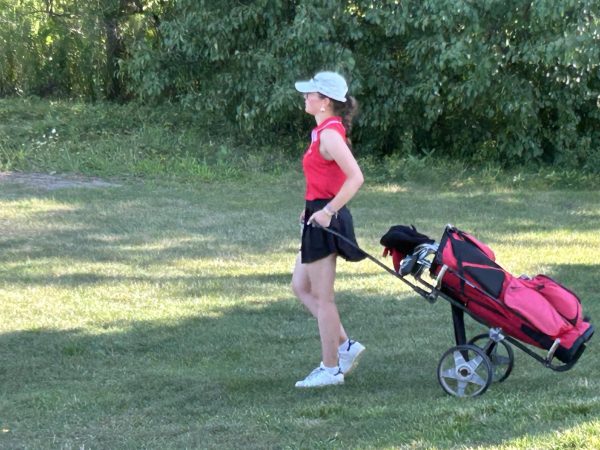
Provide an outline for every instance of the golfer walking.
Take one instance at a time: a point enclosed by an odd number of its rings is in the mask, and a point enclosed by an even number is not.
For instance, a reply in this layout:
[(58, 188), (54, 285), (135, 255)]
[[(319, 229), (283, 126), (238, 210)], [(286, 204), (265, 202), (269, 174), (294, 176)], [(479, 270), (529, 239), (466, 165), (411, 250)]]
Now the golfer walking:
[(358, 342), (350, 339), (341, 323), (334, 297), (334, 286), (337, 256), (341, 256), (348, 261), (360, 261), (366, 257), (363, 253), (323, 229), (329, 227), (356, 244), (352, 217), (346, 205), (355, 195), (363, 183), (363, 175), (349, 147), (346, 133), (350, 131), (352, 117), (356, 111), (356, 100), (347, 95), (348, 89), (345, 79), (339, 74), (332, 72), (319, 72), (311, 80), (295, 82), (296, 89), (304, 95), (306, 112), (314, 117), (317, 125), (312, 131), (310, 144), (303, 157), (303, 168), (306, 182), (305, 199), (305, 208), (301, 215), (303, 226), (301, 250), (297, 258), (292, 278), (292, 288), (295, 294), (317, 320), (321, 343), (322, 362), (306, 378), (296, 383), (297, 388), (310, 388), (341, 384), (356, 364), (365, 347)]

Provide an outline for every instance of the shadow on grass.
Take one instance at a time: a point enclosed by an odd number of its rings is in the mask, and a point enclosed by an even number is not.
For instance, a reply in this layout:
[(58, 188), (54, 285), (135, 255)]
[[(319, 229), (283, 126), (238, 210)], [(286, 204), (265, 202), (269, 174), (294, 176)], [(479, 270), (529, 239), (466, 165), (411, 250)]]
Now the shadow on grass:
[[(0, 334), (2, 393), (0, 397), (0, 446), (40, 448), (51, 442), (58, 447), (147, 448), (229, 448), (318, 447), (330, 441), (337, 447), (387, 447), (391, 446), (442, 447), (461, 445), (497, 445), (520, 438), (549, 434), (600, 419), (600, 403), (597, 396), (598, 380), (588, 377), (600, 361), (592, 350), (569, 372), (557, 374), (518, 353), (514, 373), (503, 384), (494, 384), (484, 396), (476, 399), (458, 399), (445, 395), (437, 384), (435, 372), (439, 357), (453, 343), (449, 307), (443, 300), (432, 306), (414, 294), (395, 296), (355, 296), (345, 292), (339, 306), (343, 317), (369, 349), (362, 362), (343, 387), (312, 391), (296, 391), (292, 385), (318, 362), (319, 346), (315, 322), (289, 297), (258, 305), (223, 308), (213, 314), (167, 322), (115, 321), (96, 324), (96, 331), (38, 329)], [(536, 413), (536, 425), (529, 420)]]
[[(444, 396), (434, 375), (440, 355), (453, 344), (449, 305), (429, 305), (414, 294), (380, 295), (361, 291), (359, 295), (344, 292), (339, 305), (346, 324), (369, 348), (360, 368), (338, 389), (303, 392), (292, 386), (318, 363), (319, 345), (315, 324), (290, 297), (235, 307), (211, 308), (210, 314), (170, 322), (118, 321), (94, 324), (93, 331), (40, 329), (0, 334), (0, 426), (0, 447), (30, 447), (177, 448), (372, 447), (409, 446), (418, 447), (489, 446), (529, 436), (548, 434), (600, 419), (597, 379), (589, 376), (600, 362), (591, 347), (572, 371), (558, 375), (519, 355), (512, 376), (480, 398), (464, 401)], [(151, 275), (134, 274), (136, 268), (167, 266), (181, 260), (205, 261), (235, 259), (243, 266), (245, 259), (296, 251), (298, 205), (289, 205), (289, 194), (265, 188), (252, 200), (244, 188), (224, 190), (212, 186), (192, 191), (144, 187), (89, 192), (2, 190), (4, 203), (23, 202), (6, 221), (10, 227), (0, 240), (0, 283), (9, 288), (13, 285), (105, 286), (122, 283), (171, 283), (180, 297), (238, 291), (244, 295), (290, 281), (288, 273), (214, 274), (165, 275), (157, 280)], [(446, 222), (486, 234), (547, 231), (557, 226), (583, 232), (598, 230), (598, 217), (593, 212), (581, 220), (579, 210), (596, 210), (579, 194), (547, 195), (542, 203), (531, 193), (495, 193), (477, 196), (467, 192), (433, 194), (427, 191), (409, 190), (401, 193), (367, 192), (352, 205), (360, 241), (375, 247), (388, 226), (398, 223), (414, 223), (437, 239)], [(552, 266), (552, 275), (579, 292), (591, 317), (600, 317), (595, 284), (597, 266)], [(134, 275), (107, 275), (80, 268), (84, 263), (123, 263)], [(74, 270), (53, 277), (53, 259)], [(46, 208), (28, 207), (28, 201), (47, 202)], [(372, 274), (340, 276), (365, 281)]]
[[(180, 259), (243, 258), (280, 250), (295, 251), (298, 236), (297, 217), (302, 202), (292, 205), (286, 192), (265, 193), (257, 192), (253, 198), (242, 187), (225, 189), (209, 185), (198, 192), (141, 186), (103, 190), (65, 190), (52, 192), (2, 189), (7, 204), (35, 199), (50, 205), (37, 211), (32, 208), (21, 216), (21, 207), (15, 208), (17, 217), (8, 219), (10, 226), (19, 229), (5, 235), (0, 241), (0, 262), (14, 262), (47, 258), (67, 258), (75, 262), (117, 261), (150, 264), (163, 264)], [(581, 210), (595, 211), (593, 199), (582, 199), (581, 193), (546, 193), (542, 200), (537, 193), (519, 192), (476, 194), (465, 192), (440, 193), (422, 192), (416, 189), (398, 193), (364, 192), (352, 205), (357, 224), (358, 241), (369, 249), (378, 246), (379, 239), (391, 225), (412, 223), (435, 239), (439, 239), (446, 223), (452, 223), (475, 234), (492, 246), (495, 242), (490, 236), (555, 230), (559, 227), (583, 232), (599, 230), (600, 214), (588, 212), (581, 221)]]

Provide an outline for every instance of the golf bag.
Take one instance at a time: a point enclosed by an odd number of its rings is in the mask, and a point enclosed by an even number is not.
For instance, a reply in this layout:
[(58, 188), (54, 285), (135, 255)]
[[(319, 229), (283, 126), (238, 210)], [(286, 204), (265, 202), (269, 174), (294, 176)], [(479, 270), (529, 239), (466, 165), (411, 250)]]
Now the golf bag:
[(487, 246), (469, 234), (452, 227), (447, 226), (441, 239), (430, 269), (432, 276), (439, 276), (443, 269), (440, 290), (464, 305), (467, 310), (480, 321), (488, 326), (501, 328), (503, 332), (525, 343), (547, 350), (555, 346), (554, 356), (563, 362), (569, 364), (577, 361), (585, 349), (585, 342), (591, 338), (594, 328), (582, 314), (581, 302), (575, 293), (549, 277), (544, 275), (538, 275), (532, 278), (513, 276), (496, 263), (493, 251)]

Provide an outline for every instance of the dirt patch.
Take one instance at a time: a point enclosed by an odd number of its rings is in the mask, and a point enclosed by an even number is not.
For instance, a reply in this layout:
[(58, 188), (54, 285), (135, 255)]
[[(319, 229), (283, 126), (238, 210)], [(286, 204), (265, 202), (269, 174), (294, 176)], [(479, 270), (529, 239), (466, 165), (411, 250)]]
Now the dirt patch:
[(48, 190), (52, 190), (70, 188), (98, 188), (119, 187), (119, 184), (111, 183), (98, 178), (81, 176), (33, 173), (0, 172), (0, 183), (18, 183), (37, 188)]

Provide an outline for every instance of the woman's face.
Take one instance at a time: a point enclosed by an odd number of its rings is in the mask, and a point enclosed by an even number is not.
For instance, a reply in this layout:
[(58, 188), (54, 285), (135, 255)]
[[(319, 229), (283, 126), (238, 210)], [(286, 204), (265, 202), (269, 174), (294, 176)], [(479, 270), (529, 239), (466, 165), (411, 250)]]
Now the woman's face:
[(314, 115), (318, 114), (321, 110), (321, 108), (325, 106), (325, 98), (321, 97), (321, 95), (316, 92), (313, 92), (304, 94), (305, 104), (305, 111), (310, 114)]

